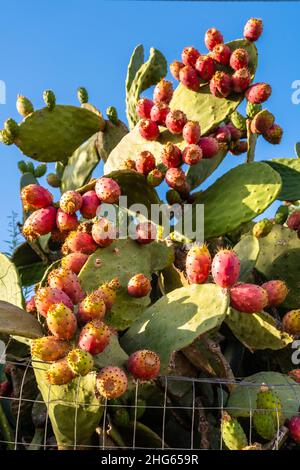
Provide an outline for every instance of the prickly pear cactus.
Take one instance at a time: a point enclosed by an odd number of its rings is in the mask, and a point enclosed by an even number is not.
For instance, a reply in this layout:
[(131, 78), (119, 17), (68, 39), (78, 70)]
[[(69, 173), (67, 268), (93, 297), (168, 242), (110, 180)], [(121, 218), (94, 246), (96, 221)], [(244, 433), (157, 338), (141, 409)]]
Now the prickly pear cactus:
[(279, 158), (266, 161), (280, 176), (282, 181), (282, 186), (278, 199), (282, 201), (295, 201), (300, 199), (300, 160), (295, 158)]

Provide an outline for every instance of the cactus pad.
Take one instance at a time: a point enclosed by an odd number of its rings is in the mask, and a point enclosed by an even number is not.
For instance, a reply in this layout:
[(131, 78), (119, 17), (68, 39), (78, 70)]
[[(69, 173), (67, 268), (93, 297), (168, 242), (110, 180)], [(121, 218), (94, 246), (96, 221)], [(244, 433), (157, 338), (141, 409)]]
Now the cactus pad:
[(192, 190), (197, 187), (211, 175), (221, 163), (227, 154), (227, 150), (226, 146), (222, 147), (220, 146), (219, 152), (213, 158), (207, 159), (203, 159), (195, 165), (190, 166), (187, 172), (187, 180), (190, 185)]
[(282, 187), (277, 199), (284, 201), (295, 201), (300, 199), (300, 159), (294, 158), (277, 158), (279, 159), (274, 159), (264, 162), (271, 166), (274, 170), (278, 172), (281, 177), (282, 181)]
[(255, 266), (259, 252), (259, 243), (256, 237), (252, 235), (246, 235), (241, 238), (241, 240), (232, 248), (237, 255), (240, 261), (240, 269), (239, 282), (246, 282), (251, 274), (253, 269)]
[(118, 124), (114, 124), (110, 121), (106, 121), (105, 129), (97, 134), (96, 145), (97, 150), (101, 159), (105, 162), (111, 152), (122, 139), (128, 132), (128, 128), (126, 126), (123, 122), (119, 120)]

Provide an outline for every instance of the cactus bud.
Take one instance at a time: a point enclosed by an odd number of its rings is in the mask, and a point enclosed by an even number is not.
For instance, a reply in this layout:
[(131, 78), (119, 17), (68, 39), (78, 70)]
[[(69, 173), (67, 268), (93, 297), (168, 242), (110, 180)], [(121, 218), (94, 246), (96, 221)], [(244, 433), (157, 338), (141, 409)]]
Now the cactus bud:
[(253, 119), (256, 114), (262, 110), (262, 108), (261, 104), (255, 104), (248, 101), (246, 108), (246, 112), (247, 116), (251, 119)]
[(49, 185), (55, 188), (56, 188), (60, 187), (61, 181), (61, 180), (57, 174), (53, 173), (49, 173), (46, 178)]
[(51, 90), (45, 90), (43, 93), (43, 98), (45, 103), (49, 110), (53, 110), (55, 106), (56, 102), (56, 98), (54, 92)]
[(34, 175), (34, 166), (32, 162), (27, 162), (27, 172), (28, 172)]
[(237, 111), (236, 111), (232, 113), (230, 117), (232, 123), (235, 127), (241, 131), (245, 131), (247, 130), (246, 123), (246, 118), (241, 114)]
[(41, 164), (37, 166), (34, 171), (34, 176), (37, 178), (41, 177), (45, 175), (47, 169), (47, 165), (45, 164)]
[(18, 164), (18, 169), (23, 173), (27, 172), (27, 165), (25, 161), (19, 161)]
[(6, 145), (12, 145), (14, 143), (14, 139), (5, 129), (0, 132), (0, 140)]
[(281, 207), (280, 205), (276, 212), (275, 217), (275, 223), (283, 225), (286, 221), (287, 219), (289, 214), (289, 210), (287, 206), (282, 205)]
[(25, 117), (33, 112), (34, 110), (33, 106), (30, 100), (24, 96), (20, 95), (18, 95), (17, 98), (16, 106), (17, 110), (21, 116)]
[(77, 91), (77, 96), (80, 103), (83, 104), (88, 102), (88, 93), (85, 87), (79, 87)]
[(117, 125), (119, 120), (118, 119), (118, 114), (116, 108), (112, 106), (111, 106), (107, 108), (106, 113), (109, 120), (111, 122), (116, 125)]
[(4, 128), (8, 134), (12, 137), (16, 137), (17, 136), (19, 131), (19, 127), (17, 123), (14, 119), (10, 118), (6, 120), (4, 124)]

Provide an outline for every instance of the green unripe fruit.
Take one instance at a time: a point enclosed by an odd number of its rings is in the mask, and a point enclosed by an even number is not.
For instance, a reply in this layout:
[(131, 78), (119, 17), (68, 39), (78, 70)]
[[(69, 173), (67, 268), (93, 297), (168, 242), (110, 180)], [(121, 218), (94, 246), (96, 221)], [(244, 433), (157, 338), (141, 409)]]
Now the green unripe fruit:
[(30, 100), (24, 96), (18, 95), (16, 105), (17, 110), (21, 116), (25, 117), (32, 113), (34, 110), (33, 106)]
[(146, 409), (146, 404), (145, 400), (141, 399), (139, 399), (138, 398), (136, 408), (134, 405), (134, 408), (130, 408), (130, 410), (129, 412), (131, 420), (135, 420), (135, 416), (137, 420), (141, 418), (143, 415)]
[(14, 137), (10, 134), (9, 134), (5, 129), (1, 131), (0, 136), (1, 141), (6, 145), (12, 145), (14, 142)]
[(32, 162), (27, 162), (27, 172), (32, 173), (34, 176), (34, 166)]
[(17, 123), (14, 119), (10, 118), (6, 120), (4, 124), (4, 128), (10, 136), (15, 137), (17, 136), (19, 131), (19, 127)]
[(282, 423), (284, 419), (282, 412), (282, 408), (280, 400), (273, 390), (266, 385), (262, 385), (257, 395), (256, 404), (256, 409), (253, 415), (253, 423), (256, 430), (259, 435), (265, 439), (270, 440), (273, 438), (279, 427)]
[(253, 119), (256, 114), (262, 110), (262, 105), (260, 104), (258, 104), (247, 102), (246, 111), (247, 116), (251, 119)]
[(127, 410), (123, 408), (118, 408), (120, 409), (115, 409), (115, 411), (113, 413), (113, 418), (116, 425), (122, 426), (126, 426), (128, 425), (130, 421), (130, 417), (128, 412)]
[(55, 106), (56, 102), (56, 98), (54, 92), (51, 90), (45, 90), (43, 93), (43, 98), (45, 103), (49, 110), (53, 110)]
[(38, 178), (44, 176), (47, 170), (47, 165), (45, 164), (41, 164), (37, 166), (34, 171), (34, 176)]
[(178, 203), (182, 203), (181, 198), (179, 194), (176, 190), (172, 189), (170, 190), (168, 190), (166, 194), (166, 198), (169, 205), (172, 205)]
[(247, 438), (243, 429), (237, 420), (229, 415), (227, 412), (223, 412), (222, 416), (221, 425), (222, 438), (224, 443), (229, 450), (241, 450), (247, 446), (248, 446), (248, 442)]
[(84, 376), (88, 374), (92, 369), (94, 365), (94, 361), (92, 356), (90, 353), (77, 348), (78, 349), (74, 349), (68, 353), (67, 357), (67, 361), (69, 366), (73, 373), (77, 375)]
[(77, 96), (80, 103), (83, 104), (88, 102), (88, 93), (85, 87), (79, 87), (77, 91)]
[(273, 226), (272, 222), (268, 219), (265, 218), (255, 224), (252, 230), (253, 235), (257, 238), (262, 238), (267, 236), (271, 231), (273, 227)]
[(46, 178), (49, 185), (55, 188), (56, 188), (60, 187), (61, 183), (61, 180), (57, 174), (53, 173), (49, 173)]
[(116, 108), (112, 106), (111, 106), (107, 108), (106, 113), (108, 118), (113, 124), (117, 125), (119, 120), (118, 119), (118, 114)]
[(59, 178), (62, 178), (65, 168), (65, 165), (61, 162), (56, 162), (55, 167), (56, 171), (56, 175), (57, 174)]
[(18, 169), (23, 173), (27, 172), (27, 165), (25, 161), (19, 161), (18, 164)]
[(233, 125), (238, 129), (242, 131), (246, 131), (247, 130), (246, 119), (244, 116), (237, 111), (235, 111), (231, 114), (230, 118)]
[(155, 187), (161, 184), (161, 183), (164, 179), (164, 175), (159, 169), (155, 168), (155, 169), (149, 172), (147, 176), (147, 181), (151, 186)]
[(279, 206), (276, 212), (275, 217), (275, 222), (282, 225), (285, 223), (289, 215), (289, 211), (288, 206), (282, 205), (283, 206)]

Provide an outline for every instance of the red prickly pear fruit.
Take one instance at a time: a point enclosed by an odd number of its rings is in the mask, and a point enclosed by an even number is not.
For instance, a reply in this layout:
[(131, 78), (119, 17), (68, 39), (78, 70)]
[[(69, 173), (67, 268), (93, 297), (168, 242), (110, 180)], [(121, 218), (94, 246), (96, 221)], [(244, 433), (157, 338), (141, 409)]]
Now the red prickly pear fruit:
[(189, 121), (184, 125), (183, 129), (182, 134), (185, 141), (189, 144), (197, 144), (199, 141), (201, 135), (201, 131), (199, 123), (194, 121)]
[(167, 114), (166, 121), (166, 126), (171, 133), (174, 134), (181, 134), (184, 126), (186, 124), (187, 120), (186, 116), (182, 111), (178, 110), (172, 110)]
[(237, 128), (236, 128), (231, 122), (226, 125), (227, 128), (230, 132), (231, 136), (231, 140), (233, 141), (237, 141), (241, 138), (242, 134), (242, 132)]
[(136, 241), (140, 244), (148, 244), (152, 242), (156, 239), (157, 233), (156, 225), (149, 221), (145, 222), (142, 222), (137, 225), (136, 230), (136, 237), (137, 235)]
[(159, 135), (159, 129), (157, 123), (153, 121), (150, 119), (143, 119), (139, 121), (138, 125), (138, 129), (141, 136), (142, 137), (146, 140), (152, 141), (157, 139)]
[(198, 246), (198, 245), (192, 247), (189, 251), (186, 258), (186, 271), (188, 280), (190, 284), (201, 284), (207, 281), (209, 274), (211, 266), (211, 257), (208, 249), (206, 245)]
[(133, 297), (140, 298), (138, 297), (143, 297), (149, 294), (151, 290), (151, 285), (150, 281), (144, 274), (140, 273), (133, 276), (129, 281), (127, 287), (128, 294)]
[(26, 303), (26, 312), (31, 314), (35, 314), (37, 312), (35, 302), (35, 298), (33, 295)]
[(254, 134), (262, 134), (266, 132), (271, 128), (274, 123), (275, 119), (274, 115), (267, 110), (265, 109), (255, 115), (251, 122), (251, 132)]
[(194, 165), (198, 163), (202, 158), (202, 151), (200, 146), (196, 144), (190, 144), (185, 147), (183, 151), (182, 156), (183, 162), (189, 165)]
[(232, 89), (232, 80), (230, 76), (225, 73), (221, 71), (217, 71), (212, 78), (209, 85), (210, 89), (210, 91), (214, 96), (219, 97), (226, 97), (231, 93)]
[(60, 201), (60, 207), (62, 211), (68, 214), (73, 214), (81, 208), (82, 202), (82, 196), (77, 192), (73, 190), (68, 190), (70, 191), (67, 191), (61, 196)]
[(215, 72), (215, 65), (214, 61), (211, 57), (203, 55), (203, 56), (198, 57), (196, 64), (196, 69), (201, 79), (206, 82), (210, 81), (213, 76)]
[(94, 291), (86, 297), (80, 303), (78, 307), (78, 312), (77, 314), (80, 324), (85, 324), (94, 320), (101, 320), (104, 318), (106, 311), (106, 306), (102, 296), (100, 292)]
[(62, 340), (71, 340), (76, 332), (77, 326), (77, 322), (76, 317), (72, 311), (62, 303), (57, 303), (59, 304), (54, 304), (49, 308), (46, 320), (49, 331), (56, 337)]
[(165, 102), (163, 103), (169, 104), (172, 98), (173, 94), (173, 86), (171, 82), (164, 79), (162, 79), (162, 80), (158, 82), (154, 89), (153, 95), (153, 99), (154, 103), (161, 102)]
[(121, 195), (121, 189), (118, 183), (111, 178), (104, 177), (100, 177), (96, 182), (95, 187), (95, 191), (97, 196), (101, 202), (107, 203), (114, 204), (118, 203), (120, 195)]
[(35, 297), (35, 301), (37, 312), (42, 316), (46, 317), (49, 309), (53, 304), (62, 303), (72, 310), (73, 308), (73, 304), (71, 300), (67, 294), (63, 291), (61, 289), (48, 287), (44, 287), (37, 290)]
[(88, 258), (88, 255), (83, 253), (77, 252), (73, 253), (71, 253), (62, 258), (61, 263), (62, 268), (66, 269), (70, 269), (72, 271), (76, 274), (79, 274), (80, 271), (86, 262)]
[(159, 125), (165, 126), (166, 117), (170, 110), (169, 106), (166, 103), (162, 102), (158, 102), (152, 107), (150, 115), (151, 120), (155, 122)]
[(293, 230), (298, 231), (300, 228), (300, 210), (297, 210), (290, 214), (287, 220), (287, 225), (290, 230)]
[(106, 308), (106, 310), (111, 310), (112, 307), (116, 300), (116, 291), (120, 286), (120, 284), (118, 278), (114, 278), (109, 282), (102, 285), (98, 288), (96, 292), (99, 293), (105, 304)]
[(182, 62), (178, 61), (173, 61), (170, 65), (170, 71), (175, 80), (179, 80), (179, 75), (181, 68), (185, 67), (184, 66), (184, 64)]
[(233, 51), (230, 57), (230, 67), (234, 70), (236, 71), (243, 68), (247, 67), (249, 62), (249, 55), (246, 49), (242, 48), (238, 48)]
[(127, 368), (129, 372), (133, 375), (135, 379), (150, 380), (155, 378), (158, 376), (160, 369), (160, 359), (158, 355), (153, 351), (144, 349), (145, 350), (139, 350), (131, 354), (127, 362)]
[(240, 271), (240, 262), (237, 255), (232, 250), (224, 249), (218, 252), (213, 259), (211, 269), (213, 278), (215, 283), (221, 287), (226, 288), (232, 287), (237, 281), (239, 277)]
[(66, 213), (60, 209), (58, 209), (56, 215), (56, 223), (57, 227), (61, 232), (74, 230), (77, 228), (78, 224), (78, 219), (76, 214), (70, 214)]
[(261, 35), (263, 31), (263, 24), (261, 19), (254, 18), (250, 18), (247, 22), (244, 27), (244, 37), (250, 41), (256, 41)]
[(277, 124), (273, 124), (264, 134), (263, 132), (263, 136), (266, 141), (274, 145), (280, 144), (282, 138), (283, 132), (282, 128)]
[(182, 157), (181, 150), (177, 146), (170, 142), (169, 142), (164, 146), (163, 151), (161, 156), (162, 160), (162, 163), (168, 168), (175, 168), (179, 166), (182, 162)]
[(147, 98), (143, 98), (139, 99), (136, 106), (136, 110), (137, 114), (140, 119), (149, 119), (151, 110), (154, 104), (155, 103), (151, 100)]
[(186, 182), (186, 176), (184, 172), (184, 171), (179, 168), (169, 168), (166, 173), (165, 178), (167, 183), (171, 188), (181, 192), (185, 186)]
[(231, 133), (229, 127), (228, 128), (227, 125), (218, 128), (215, 133), (215, 139), (220, 143), (229, 143), (231, 140)]
[(213, 137), (201, 137), (198, 143), (202, 151), (203, 158), (211, 158), (215, 156), (218, 153), (219, 147), (218, 141)]
[(257, 313), (262, 311), (267, 306), (268, 302), (268, 296), (267, 291), (260, 286), (255, 285), (253, 284), (241, 283), (231, 288), (230, 293), (231, 306), (235, 309), (242, 312), (249, 313)]
[(239, 93), (241, 93), (245, 91), (249, 86), (251, 82), (251, 76), (249, 70), (246, 68), (242, 68), (236, 71), (235, 71), (231, 78), (234, 92)]
[(88, 323), (82, 328), (79, 338), (78, 342), (78, 346), (83, 350), (90, 353), (91, 355), (95, 355), (103, 352), (109, 343), (110, 337), (111, 335), (109, 327), (99, 320), (95, 320)]
[(229, 63), (232, 51), (231, 51), (230, 47), (224, 44), (218, 44), (213, 48), (212, 55), (213, 59), (218, 63), (222, 65), (228, 65)]
[(210, 29), (206, 31), (204, 39), (205, 44), (208, 50), (212, 51), (217, 44), (223, 43), (224, 39), (223, 40), (223, 36), (220, 31), (215, 28), (210, 28)]
[(94, 365), (94, 361), (92, 355), (87, 351), (78, 348), (70, 351), (67, 356), (67, 362), (69, 367), (75, 376), (76, 375), (85, 376), (92, 370)]
[(31, 341), (31, 355), (36, 358), (45, 361), (50, 362), (58, 360), (66, 356), (70, 349), (70, 344), (67, 342), (59, 339), (53, 336), (46, 336)]
[(114, 399), (119, 397), (123, 395), (126, 391), (128, 386), (128, 382), (127, 377), (124, 371), (120, 368), (116, 366), (107, 366), (102, 369), (97, 375), (96, 382), (96, 388), (99, 394), (103, 397), (107, 399)]
[(150, 151), (143, 151), (137, 156), (136, 161), (136, 170), (140, 173), (144, 174), (145, 176), (149, 175), (147, 174), (154, 169), (156, 165), (155, 157), (153, 155)]
[(74, 304), (78, 304), (85, 296), (84, 292), (80, 284), (79, 280), (77, 276), (74, 272), (69, 269), (66, 269), (61, 267), (51, 271), (48, 277), (48, 283), (51, 288), (55, 288), (60, 289), (65, 292)]
[(300, 309), (296, 309), (298, 310), (292, 310), (286, 313), (283, 318), (282, 321), (282, 325), (284, 330), (290, 334), (297, 336), (300, 335)]
[(45, 188), (37, 184), (30, 184), (26, 186), (21, 190), (21, 198), (24, 210), (27, 212), (31, 211), (32, 212), (39, 209), (45, 208), (51, 205), (53, 201), (53, 197), (51, 193)]
[(46, 373), (46, 377), (47, 381), (50, 385), (65, 385), (69, 383), (75, 378), (75, 374), (73, 372), (70, 368), (66, 359), (61, 359), (51, 364)]
[(94, 240), (99, 246), (104, 247), (109, 246), (116, 238), (116, 230), (114, 226), (107, 218), (103, 217), (102, 217), (96, 221), (93, 225), (92, 230), (92, 236)]
[(235, 141), (237, 142), (232, 142), (230, 146), (230, 153), (233, 155), (240, 155), (246, 152), (248, 148), (248, 146), (247, 141)]
[(99, 247), (94, 241), (90, 234), (82, 231), (72, 231), (66, 239), (62, 249), (63, 254), (73, 253), (78, 252), (86, 254), (91, 254)]
[(256, 83), (249, 87), (250, 88), (246, 91), (245, 96), (248, 101), (253, 104), (260, 104), (264, 102), (270, 97), (272, 90), (270, 85), (266, 83)]
[(148, 173), (147, 177), (147, 181), (151, 186), (156, 187), (160, 185), (164, 179), (164, 173), (157, 168), (154, 169)]
[(182, 61), (184, 65), (189, 65), (195, 67), (196, 62), (200, 54), (198, 50), (191, 46), (187, 47), (185, 47), (182, 52), (181, 57)]
[(100, 205), (100, 201), (95, 191), (91, 190), (89, 191), (88, 191), (82, 195), (82, 203), (80, 211), (81, 215), (86, 219), (91, 219), (95, 217), (98, 209)]
[(22, 230), (24, 237), (30, 241), (34, 241), (40, 236), (45, 235), (49, 233), (56, 228), (56, 209), (52, 206), (50, 206), (46, 208), (39, 209), (34, 212), (26, 219), (24, 224)]
[(286, 284), (284, 281), (278, 280), (272, 280), (265, 283), (260, 287), (264, 288), (267, 292), (268, 296), (268, 307), (271, 306), (278, 306), (283, 303), (286, 298), (288, 293), (288, 289)]
[(288, 372), (289, 377), (290, 377), (296, 382), (300, 384), (300, 369), (295, 369)]
[(184, 67), (180, 69), (179, 76), (180, 82), (186, 87), (196, 92), (197, 91), (199, 90), (200, 82), (200, 77), (198, 73), (193, 66), (189, 65), (185, 65)]
[(289, 428), (289, 432), (292, 439), (298, 444), (300, 444), (300, 416), (293, 416), (289, 421), (289, 425), (288, 423)]

